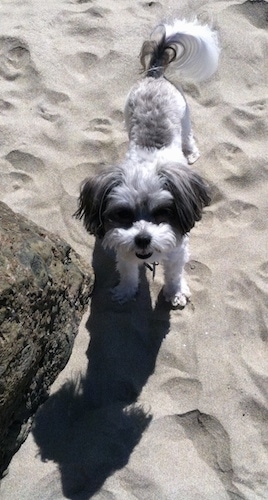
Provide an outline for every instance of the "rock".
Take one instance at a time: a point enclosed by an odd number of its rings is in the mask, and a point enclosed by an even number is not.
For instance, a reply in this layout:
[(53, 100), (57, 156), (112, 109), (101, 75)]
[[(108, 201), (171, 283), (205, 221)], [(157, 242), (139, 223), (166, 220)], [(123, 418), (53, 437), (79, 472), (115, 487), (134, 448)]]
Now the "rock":
[(65, 241), (41, 228), (20, 215), (16, 214), (3, 203), (0, 203), (0, 477), (14, 454), (30, 432), (32, 418), (38, 407), (47, 397), (50, 386), (68, 361), (82, 315), (88, 303), (93, 283), (91, 268), (81, 261), (80, 257)]

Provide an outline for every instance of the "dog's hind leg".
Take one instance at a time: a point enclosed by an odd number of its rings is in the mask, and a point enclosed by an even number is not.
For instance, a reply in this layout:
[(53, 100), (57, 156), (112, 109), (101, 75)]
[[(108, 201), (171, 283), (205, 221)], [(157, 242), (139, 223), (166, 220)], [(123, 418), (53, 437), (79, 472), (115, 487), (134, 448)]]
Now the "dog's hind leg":
[(182, 129), (181, 131), (182, 137), (182, 149), (185, 156), (189, 164), (193, 164), (200, 156), (200, 154), (195, 141), (192, 130), (190, 116), (190, 112), (188, 104), (186, 103), (185, 113), (181, 121), (181, 125)]

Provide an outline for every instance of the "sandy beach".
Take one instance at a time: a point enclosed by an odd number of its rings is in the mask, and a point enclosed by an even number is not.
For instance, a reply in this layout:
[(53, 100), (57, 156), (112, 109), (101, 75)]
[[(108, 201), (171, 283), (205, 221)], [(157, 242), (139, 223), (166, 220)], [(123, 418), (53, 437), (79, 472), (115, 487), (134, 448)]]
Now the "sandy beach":
[[(267, 194), (268, 168), (268, 3), (263, 1), (206, 0), (158, 1), (108, 0), (3, 0), (1, 4), (0, 69), (0, 198), (13, 209), (66, 240), (88, 262), (92, 261), (97, 278), (89, 309), (81, 324), (70, 361), (53, 385), (49, 399), (38, 411), (30, 435), (14, 457), (0, 486), (1, 500), (86, 500), (90, 498), (101, 500), (226, 500), (231, 499), (268, 500), (268, 198)], [(158, 265), (154, 281), (149, 270), (144, 271), (140, 291), (135, 301), (120, 305), (111, 300), (110, 289), (117, 281), (113, 256), (106, 252), (72, 215), (76, 210), (80, 183), (86, 177), (122, 159), (128, 145), (123, 116), (124, 103), (130, 87), (141, 77), (139, 54), (142, 42), (159, 22), (183, 17), (209, 23), (217, 30), (221, 47), (218, 72), (208, 82), (184, 86), (201, 157), (193, 167), (211, 184), (213, 201), (191, 233), (190, 244), (191, 257), (185, 271), (193, 296), (184, 310), (171, 310), (162, 297), (163, 273)]]

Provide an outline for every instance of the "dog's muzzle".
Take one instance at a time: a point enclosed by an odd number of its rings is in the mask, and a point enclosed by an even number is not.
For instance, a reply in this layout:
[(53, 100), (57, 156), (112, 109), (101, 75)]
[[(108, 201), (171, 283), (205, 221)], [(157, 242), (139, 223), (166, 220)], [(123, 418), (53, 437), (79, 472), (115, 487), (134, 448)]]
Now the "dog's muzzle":
[(151, 236), (147, 232), (143, 232), (138, 234), (137, 234), (135, 238), (135, 244), (141, 251), (136, 252), (136, 256), (140, 259), (145, 260), (151, 257), (153, 252), (146, 252), (146, 248), (150, 245), (151, 241)]

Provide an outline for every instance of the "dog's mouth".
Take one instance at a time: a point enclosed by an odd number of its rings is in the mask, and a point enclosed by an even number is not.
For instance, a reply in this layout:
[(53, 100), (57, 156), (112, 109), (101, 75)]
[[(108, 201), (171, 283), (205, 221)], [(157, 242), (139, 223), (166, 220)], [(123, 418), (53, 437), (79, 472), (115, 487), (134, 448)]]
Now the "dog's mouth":
[(153, 254), (153, 252), (152, 252), (145, 254), (140, 254), (136, 252), (136, 256), (140, 259), (146, 260), (146, 259), (150, 258)]

